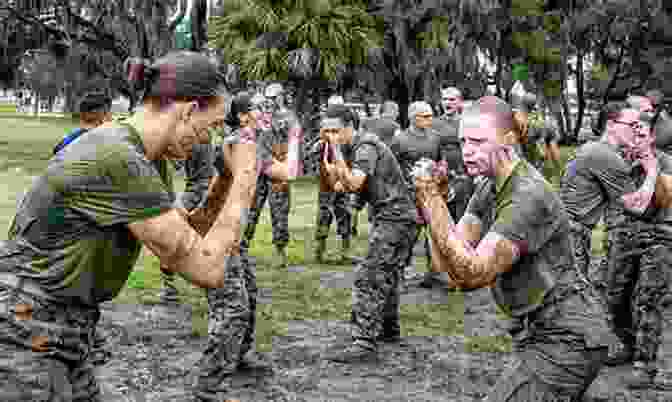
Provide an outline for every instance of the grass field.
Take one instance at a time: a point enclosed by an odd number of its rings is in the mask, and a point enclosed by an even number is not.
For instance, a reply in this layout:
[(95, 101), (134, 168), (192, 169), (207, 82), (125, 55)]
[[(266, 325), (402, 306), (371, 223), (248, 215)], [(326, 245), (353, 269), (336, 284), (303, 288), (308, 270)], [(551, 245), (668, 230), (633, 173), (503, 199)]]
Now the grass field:
[[(273, 336), (285, 335), (287, 322), (298, 320), (349, 320), (351, 296), (350, 289), (333, 289), (320, 287), (320, 276), (327, 271), (352, 271), (352, 266), (314, 264), (312, 260), (312, 242), (316, 210), (317, 188), (313, 181), (306, 180), (293, 185), (292, 208), (290, 219), (290, 231), (292, 238), (289, 248), (290, 264), (303, 267), (302, 272), (290, 272), (286, 270), (275, 270), (270, 267), (272, 252), (270, 217), (267, 209), (263, 212), (251, 252), (257, 259), (258, 287), (271, 295), (271, 303), (258, 305), (257, 347), (261, 350), (270, 350)], [(6, 195), (0, 202), (0, 224), (7, 228), (15, 212), (16, 200), (31, 183), (32, 177), (41, 173), (50, 156), (52, 147), (73, 125), (68, 119), (45, 119), (0, 117), (3, 134), (0, 144), (0, 188)], [(426, 336), (464, 334), (464, 306), (462, 294), (450, 294), (450, 302), (445, 304), (411, 304), (401, 306), (402, 331), (408, 336)], [(161, 286), (158, 260), (145, 250), (122, 293), (114, 301), (120, 303), (139, 303), (152, 304), (158, 302), (158, 292)], [(200, 335), (207, 335), (207, 305), (203, 290), (193, 287), (179, 278), (178, 285), (183, 302), (191, 304), (194, 309), (193, 333)], [(471, 339), (471, 350), (490, 351), (508, 351), (508, 341), (493, 337)], [(356, 253), (363, 256), (366, 251), (367, 220), (364, 214), (360, 219), (360, 234), (354, 243)], [(602, 233), (596, 230), (594, 237), (595, 252), (601, 252)], [(329, 250), (337, 250), (337, 243), (332, 229)], [(183, 178), (176, 178), (177, 191), (184, 188)], [(425, 265), (424, 259), (418, 257), (415, 261), (421, 271)]]

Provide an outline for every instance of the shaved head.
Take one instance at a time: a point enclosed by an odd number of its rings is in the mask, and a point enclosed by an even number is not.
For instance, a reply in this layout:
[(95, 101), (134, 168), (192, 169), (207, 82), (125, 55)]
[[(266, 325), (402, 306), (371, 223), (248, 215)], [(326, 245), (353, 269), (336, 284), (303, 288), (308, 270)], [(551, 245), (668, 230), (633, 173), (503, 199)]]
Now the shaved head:
[(464, 110), (462, 115), (463, 125), (468, 126), (474, 126), (484, 128), (496, 128), (504, 132), (511, 131), (514, 127), (514, 117), (512, 107), (500, 98), (493, 96), (486, 96), (479, 99)]

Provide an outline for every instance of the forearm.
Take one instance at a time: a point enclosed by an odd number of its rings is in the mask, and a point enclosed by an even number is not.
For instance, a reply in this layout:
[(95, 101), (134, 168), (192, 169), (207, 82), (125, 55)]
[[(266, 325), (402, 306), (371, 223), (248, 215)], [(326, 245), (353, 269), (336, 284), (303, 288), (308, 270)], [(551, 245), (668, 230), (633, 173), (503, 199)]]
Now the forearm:
[(442, 258), (438, 266), (441, 271), (449, 272), (459, 285), (465, 288), (476, 288), (489, 286), (495, 279), (496, 275), (477, 255), (475, 248), (459, 234), (457, 227), (445, 203), (439, 194), (430, 197), (424, 204), (423, 213), (429, 224), (433, 241), (437, 245)]
[(286, 182), (289, 180), (289, 173), (288, 164), (285, 162), (281, 162), (276, 159), (273, 159), (268, 168), (265, 172), (266, 175), (272, 179), (277, 181)]

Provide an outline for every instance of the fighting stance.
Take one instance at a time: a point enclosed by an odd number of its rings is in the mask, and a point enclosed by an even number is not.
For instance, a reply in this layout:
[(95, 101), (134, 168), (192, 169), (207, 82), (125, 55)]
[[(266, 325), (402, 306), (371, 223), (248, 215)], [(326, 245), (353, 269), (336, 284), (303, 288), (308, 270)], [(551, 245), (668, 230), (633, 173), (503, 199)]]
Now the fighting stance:
[[(390, 148), (401, 168), (405, 180), (408, 185), (410, 195), (414, 198), (414, 185), (411, 174), (416, 162), (422, 159), (427, 159), (437, 162), (441, 161), (440, 147), (441, 139), (432, 128), (432, 122), (433, 112), (431, 106), (425, 102), (415, 102), (409, 105), (408, 116), (410, 124), (408, 129), (398, 133), (393, 139)], [(416, 227), (414, 231), (412, 244), (415, 245), (426, 224), (418, 210), (416, 216)], [(406, 263), (404, 279), (409, 280), (414, 277), (413, 257), (411, 252)], [(428, 271), (431, 271), (431, 254), (428, 236), (425, 234), (425, 249), (428, 262)]]
[[(356, 134), (353, 125), (356, 116), (350, 109), (342, 105), (334, 105), (329, 108), (321, 127), (334, 150), (334, 162), (325, 159), (324, 164), (331, 183), (341, 182), (345, 191), (362, 193), (372, 209), (374, 217), (370, 232), (368, 253), (363, 263), (356, 266), (352, 306), (353, 343), (343, 350), (333, 351), (325, 358), (333, 361), (348, 362), (375, 359), (378, 341), (396, 341), (400, 339), (399, 315), (399, 277), (411, 251), (411, 243), (414, 231), (415, 209), (400, 167), (390, 149), (373, 134)], [(350, 161), (353, 168), (347, 166)]]
[(432, 232), (432, 247), (437, 268), (448, 273), (456, 283), (469, 288), (491, 287), (495, 301), (512, 319), (511, 333), (520, 362), (502, 378), (488, 396), (488, 402), (539, 401), (560, 401), (579, 400), (601, 367), (615, 336), (610, 332), (603, 308), (596, 300), (596, 293), (574, 268), (571, 246), (569, 221), (560, 199), (540, 173), (514, 151), (518, 134), (514, 130), (512, 107), (497, 97), (484, 97), (463, 112), (461, 130), (464, 160), (469, 176), (484, 176), (477, 184), (474, 194), (459, 224), (455, 223), (443, 201), (436, 178), (420, 165), (415, 172), (418, 204), (424, 210)]
[[(269, 84), (264, 91), (265, 102), (262, 107), (264, 113), (270, 115), (270, 127), (266, 124), (264, 135), (272, 135), (272, 153), (274, 158), (281, 162), (286, 162), (288, 153), (288, 140), (291, 135), (301, 135), (302, 128), (296, 115), (285, 106), (285, 90), (281, 84)], [(264, 179), (270, 186), (270, 193), (267, 184), (260, 187), (270, 199), (271, 215), (272, 219), (275, 268), (287, 267), (288, 263), (286, 248), (289, 242), (288, 216), (291, 207), (290, 200), (290, 187), (288, 182), (272, 178)], [(250, 223), (245, 235), (246, 242), (250, 242), (253, 236), (255, 226), (264, 203), (251, 210)], [(259, 202), (266, 198), (260, 193)]]
[[(332, 187), (329, 182), (323, 161), (326, 154), (331, 152), (325, 135), (322, 131), (318, 141), (314, 146), (312, 152), (319, 155), (320, 167), (320, 180), (318, 198), (318, 210), (316, 230), (315, 234), (314, 259), (319, 263), (323, 263), (327, 240), (332, 220), (336, 219), (336, 232), (340, 239), (340, 251), (339, 260), (343, 262), (352, 262), (351, 248), (352, 224), (351, 198), (352, 194), (345, 192), (342, 183), (337, 183)], [(343, 104), (343, 98), (339, 96), (333, 96), (328, 99), (327, 107), (338, 104)], [(326, 155), (331, 157), (333, 161), (333, 155)]]
[(254, 188), (254, 138), (234, 149), (234, 167), (230, 195), (207, 236), (203, 237), (191, 228), (184, 215), (174, 208), (168, 159), (188, 159), (194, 144), (208, 142), (207, 128), (225, 112), (226, 98), (220, 91), (222, 80), (215, 65), (205, 56), (189, 52), (174, 52), (160, 58), (151, 66), (133, 65), (131, 79), (143, 88), (143, 109), (124, 123), (109, 122), (89, 131), (52, 158), (45, 172), (34, 181), (12, 222), (9, 239), (0, 245), (0, 338), (2, 353), (0, 357), (0, 401), (100, 401), (100, 392), (88, 360), (93, 331), (100, 317), (99, 304), (112, 299), (121, 291), (140, 254), (143, 245), (153, 252), (163, 264), (197, 286), (212, 288), (222, 287), (227, 270), (241, 263), (237, 250), (242, 212), (251, 204)]
[[(209, 309), (208, 342), (199, 363), (200, 370), (194, 396), (199, 401), (218, 401), (217, 394), (230, 392), (230, 381), (234, 373), (239, 370), (273, 371), (272, 363), (254, 352), (257, 293), (255, 263), (250, 256), (247, 243), (241, 242), (240, 250), (241, 264), (228, 268), (223, 286), (216, 289), (206, 289)], [(219, 212), (215, 209), (222, 204), (220, 199), (226, 196), (227, 185), (222, 185), (231, 179), (235, 167), (232, 163), (236, 146), (250, 136), (257, 138), (256, 169), (257, 177), (265, 176), (270, 178), (287, 181), (289, 177), (289, 169), (287, 163), (281, 163), (272, 157), (272, 143), (268, 134), (257, 120), (265, 117), (258, 111), (259, 103), (250, 94), (243, 92), (233, 99), (230, 111), (225, 120), (226, 124), (236, 128), (233, 133), (216, 153), (215, 160), (216, 175), (208, 195), (207, 205), (204, 210), (198, 209), (193, 214), (200, 219), (194, 219), (195, 226), (202, 232), (207, 233), (212, 223), (211, 217)]]
[[(663, 316), (661, 299), (668, 289), (666, 268), (672, 261), (670, 254), (671, 243), (669, 210), (659, 209), (643, 219), (627, 215), (621, 206), (617, 204), (610, 208), (616, 210), (609, 227), (610, 247), (608, 257), (607, 286), (607, 296), (614, 328), (624, 347), (610, 358), (609, 364), (626, 364), (634, 361), (631, 374), (623, 378), (623, 382), (631, 388), (647, 388), (656, 385), (658, 350), (662, 340)], [(664, 153), (654, 151), (654, 134), (651, 129), (654, 114), (650, 111), (641, 113), (634, 138), (625, 144), (624, 153), (625, 159), (633, 165), (631, 175), (636, 182), (646, 182), (651, 166), (644, 167), (648, 163), (658, 167), (657, 188), (659, 195), (664, 182), (671, 177), (672, 159)], [(654, 195), (655, 203), (649, 203), (655, 207), (660, 205), (660, 196)]]

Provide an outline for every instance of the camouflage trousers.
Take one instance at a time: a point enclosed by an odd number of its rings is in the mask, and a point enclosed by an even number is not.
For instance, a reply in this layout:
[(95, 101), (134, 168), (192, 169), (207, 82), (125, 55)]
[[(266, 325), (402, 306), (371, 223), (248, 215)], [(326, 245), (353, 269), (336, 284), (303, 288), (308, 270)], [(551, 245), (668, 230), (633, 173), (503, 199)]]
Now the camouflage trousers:
[(520, 323), (510, 331), (514, 342), (514, 350), (520, 361), (505, 373), (488, 396), (486, 402), (581, 402), (584, 394), (596, 377), (608, 356), (609, 346), (617, 341), (607, 322), (603, 305), (598, 300), (599, 296), (592, 285), (579, 279), (580, 273), (573, 271), (578, 280), (556, 287), (546, 296), (544, 304), (540, 309), (517, 319)]
[(589, 278), (589, 270), (592, 254), (591, 242), (592, 236), (592, 229), (583, 224), (570, 219), (570, 238), (574, 255), (574, 260), (576, 268), (587, 278)]
[(242, 256), (232, 257), (227, 263), (226, 277), (222, 288), (206, 290), (208, 305), (208, 341), (202, 356), (198, 364), (199, 370), (196, 388), (198, 393), (206, 393), (215, 392), (219, 385), (234, 373), (244, 355), (253, 349), (255, 341), (254, 335), (256, 320), (257, 289), (256, 285), (255, 264), (244, 252)]
[(279, 247), (286, 247), (289, 241), (288, 219), (290, 208), (290, 192), (278, 192), (272, 191), (270, 177), (263, 175), (258, 178), (257, 183), (255, 199), (253, 207), (249, 209), (246, 226), (241, 243), (241, 247), (248, 249), (254, 237), (257, 225), (265, 203), (268, 199), (270, 208), (273, 238), (273, 244)]
[(58, 304), (22, 291), (0, 286), (0, 400), (10, 402), (101, 402), (100, 390), (93, 371), (93, 367), (89, 360), (95, 327), (101, 314), (97, 308)]
[(383, 332), (394, 332), (399, 330), (400, 276), (411, 249), (412, 234), (414, 223), (387, 222), (375, 222), (369, 234), (368, 253), (363, 263), (355, 267), (355, 275), (352, 293), (352, 311), (353, 337), (355, 341), (368, 347), (376, 347), (376, 338)]
[(315, 236), (316, 240), (327, 238), (330, 226), (335, 217), (337, 227), (337, 235), (344, 239), (350, 239), (352, 232), (352, 212), (350, 208), (350, 193), (328, 192), (318, 192), (318, 205), (317, 228)]
[(640, 222), (630, 229), (613, 229), (613, 238), (609, 258), (609, 283), (607, 295), (610, 309), (613, 317), (613, 325), (615, 331), (623, 343), (633, 346), (634, 355), (632, 360), (652, 363), (656, 362), (658, 350), (662, 340), (663, 316), (660, 300), (667, 291), (668, 285), (665, 269), (672, 264), (672, 229), (658, 224), (654, 227)]

